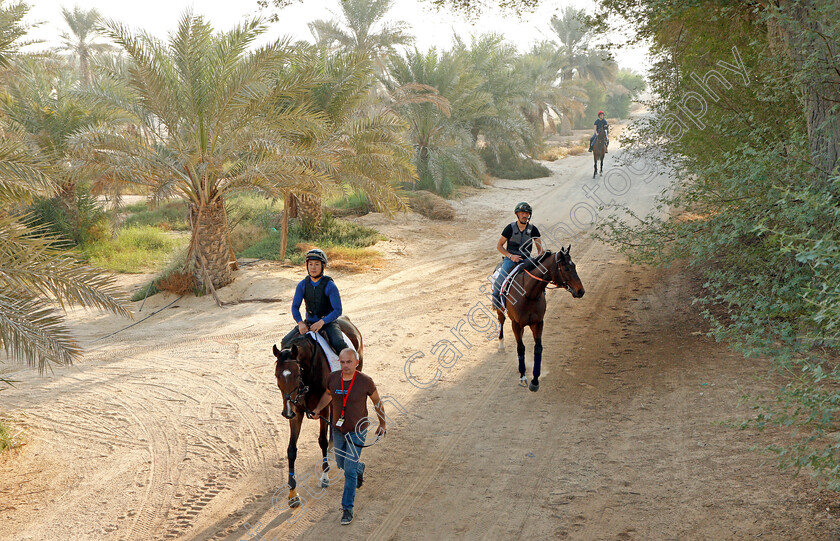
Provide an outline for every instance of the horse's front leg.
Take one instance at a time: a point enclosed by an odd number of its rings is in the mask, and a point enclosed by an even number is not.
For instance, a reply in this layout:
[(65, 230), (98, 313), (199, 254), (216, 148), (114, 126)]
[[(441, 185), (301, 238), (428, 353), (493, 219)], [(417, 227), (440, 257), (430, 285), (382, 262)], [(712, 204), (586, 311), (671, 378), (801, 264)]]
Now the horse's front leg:
[(496, 309), (497, 315), (500, 325), (500, 329), (498, 341), (498, 351), (504, 351), (504, 334), (503, 334), (505, 319), (504, 311)]
[(533, 378), (529, 386), (529, 390), (536, 392), (539, 388), (539, 377), (541, 373), (541, 363), (543, 347), (542, 346), (541, 339), (544, 323), (541, 321), (530, 326), (535, 341), (534, 352), (534, 359)]
[(290, 428), (290, 439), (287, 451), (287, 457), (289, 468), (289, 477), (288, 484), (289, 488), (288, 503), (291, 508), (295, 508), (301, 505), (301, 501), (296, 491), (297, 482), (295, 476), (295, 463), (297, 452), (297, 443), (299, 436), (304, 415), (302, 411), (298, 411), (294, 418), (289, 420)]
[(600, 173), (602, 176), (603, 172), (603, 168), (604, 156), (602, 156), (600, 160)]
[[(327, 488), (330, 484), (329, 472), (330, 468), (327, 455), (328, 451), (329, 441), (327, 433), (328, 427), (326, 419), (322, 416), (320, 419), (319, 445), (322, 452), (322, 462), (321, 473), (319, 481), (319, 488)], [(324, 413), (329, 415), (329, 411)]]
[(526, 370), (525, 361), (525, 346), (523, 340), (523, 328), (515, 319), (511, 319), (512, 328), (517, 345), (518, 367), (519, 365), (520, 381), (524, 383), (527, 381), (525, 374)]
[(596, 178), (598, 171), (598, 161), (595, 157), (594, 164), (593, 179)]

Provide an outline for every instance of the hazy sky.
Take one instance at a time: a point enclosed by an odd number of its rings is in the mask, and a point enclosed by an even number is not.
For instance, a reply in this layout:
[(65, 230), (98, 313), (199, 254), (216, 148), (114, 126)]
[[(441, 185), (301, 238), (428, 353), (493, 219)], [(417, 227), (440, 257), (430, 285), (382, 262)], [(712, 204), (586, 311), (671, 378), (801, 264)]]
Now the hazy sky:
[[(28, 21), (44, 21), (43, 25), (32, 33), (33, 37), (44, 40), (50, 45), (59, 44), (59, 32), (66, 29), (61, 14), (61, 7), (79, 6), (85, 9), (96, 8), (107, 18), (117, 19), (135, 28), (142, 28), (163, 39), (174, 29), (182, 13), (191, 8), (195, 14), (203, 14), (219, 29), (227, 29), (242, 18), (259, 14), (256, 0), (221, 1), (217, 0), (145, 0), (128, 2), (115, 0), (27, 0), (31, 6)], [(551, 34), (548, 19), (569, 4), (580, 8), (591, 8), (593, 2), (586, 0), (544, 0), (536, 13), (523, 15), (521, 19), (489, 12), (474, 23), (467, 22), (461, 17), (448, 12), (435, 10), (430, 3), (413, 0), (397, 0), (387, 18), (391, 20), (400, 19), (410, 23), (417, 40), (415, 44), (423, 50), (433, 46), (448, 48), (454, 33), (464, 36), (486, 32), (500, 33), (524, 51), (533, 42), (548, 38)], [(272, 38), (284, 36), (313, 40), (306, 23), (316, 19), (331, 19), (333, 13), (340, 13), (339, 0), (305, 0), (281, 11), (279, 21), (270, 25), (267, 37)], [(616, 56), (620, 66), (645, 71), (644, 51), (638, 50), (617, 51)]]

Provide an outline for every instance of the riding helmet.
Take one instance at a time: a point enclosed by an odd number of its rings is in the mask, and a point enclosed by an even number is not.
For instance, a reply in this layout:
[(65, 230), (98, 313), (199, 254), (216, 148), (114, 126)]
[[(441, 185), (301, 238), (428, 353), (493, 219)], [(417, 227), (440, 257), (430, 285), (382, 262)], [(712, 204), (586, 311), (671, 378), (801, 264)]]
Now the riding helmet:
[(518, 204), (517, 205), (514, 211), (515, 213), (522, 212), (526, 212), (530, 215), (532, 215), (532, 208), (528, 203), (523, 201)]
[(324, 266), (328, 265), (327, 264), (327, 259), (326, 255), (322, 250), (318, 249), (313, 249), (308, 251), (306, 255), (306, 261), (312, 260), (316, 260), (321, 261)]

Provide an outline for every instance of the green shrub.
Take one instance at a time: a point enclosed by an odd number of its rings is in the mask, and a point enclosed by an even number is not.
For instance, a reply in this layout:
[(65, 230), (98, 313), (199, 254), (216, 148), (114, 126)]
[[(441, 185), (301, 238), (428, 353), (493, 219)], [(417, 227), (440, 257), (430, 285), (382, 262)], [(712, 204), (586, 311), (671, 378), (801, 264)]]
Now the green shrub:
[(499, 178), (510, 179), (526, 179), (546, 177), (551, 175), (551, 171), (543, 165), (537, 163), (529, 158), (524, 158), (517, 156), (510, 152), (501, 152), (498, 157), (488, 149), (482, 149), (481, 155), (487, 166), (489, 173)]
[(83, 252), (92, 264), (101, 267), (118, 272), (127, 273), (136, 273), (153, 271), (163, 265), (174, 249), (189, 242), (187, 236), (177, 237), (150, 226), (134, 226), (121, 229), (114, 240), (107, 240), (83, 246)]
[(94, 196), (83, 189), (78, 189), (72, 206), (68, 206), (67, 200), (60, 197), (36, 200), (28, 209), (28, 225), (58, 239), (58, 244), (81, 245), (99, 241), (106, 238), (109, 232), (109, 226), (106, 214)]

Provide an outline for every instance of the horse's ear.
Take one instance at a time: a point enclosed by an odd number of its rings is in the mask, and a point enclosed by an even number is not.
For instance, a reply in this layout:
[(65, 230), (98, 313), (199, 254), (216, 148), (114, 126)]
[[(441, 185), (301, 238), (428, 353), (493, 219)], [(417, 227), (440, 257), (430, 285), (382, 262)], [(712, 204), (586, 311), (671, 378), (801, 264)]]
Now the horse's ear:
[(291, 347), (291, 358), (297, 359), (298, 357), (299, 350), (297, 344), (293, 344)]
[(280, 356), (280, 352), (276, 346), (276, 344), (274, 344), (272, 348), (272, 351), (275, 356), (279, 361)]

